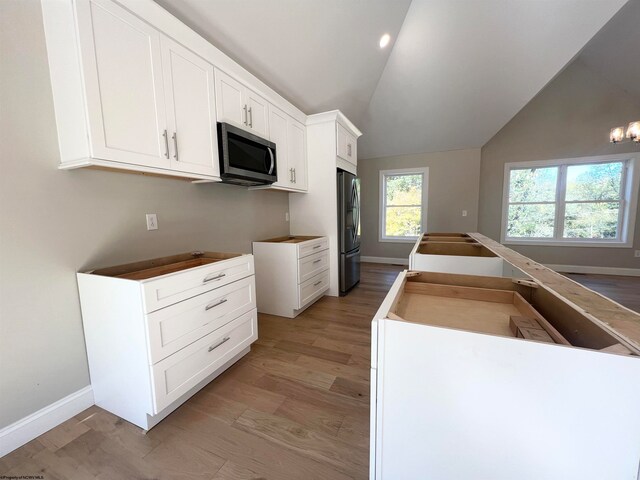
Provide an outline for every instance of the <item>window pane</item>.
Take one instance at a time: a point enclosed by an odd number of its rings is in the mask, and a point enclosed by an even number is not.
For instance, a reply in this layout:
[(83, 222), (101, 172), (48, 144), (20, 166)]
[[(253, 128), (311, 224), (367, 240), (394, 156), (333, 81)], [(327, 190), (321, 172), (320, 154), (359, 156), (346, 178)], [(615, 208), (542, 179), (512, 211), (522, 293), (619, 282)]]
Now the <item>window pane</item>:
[(385, 236), (390, 237), (419, 236), (421, 228), (421, 207), (386, 207), (385, 226)]
[(510, 205), (509, 210), (507, 232), (507, 237), (514, 238), (552, 238), (554, 233), (554, 228), (555, 204), (528, 204), (526, 205)]
[(567, 171), (567, 187), (566, 200), (571, 201), (594, 200), (618, 200), (620, 197), (620, 192), (623, 162), (612, 163), (568, 166)]
[(556, 185), (558, 173), (558, 167), (548, 167), (546, 168), (536, 168), (511, 170), (510, 175), (509, 202), (551, 202), (555, 201), (556, 193)]
[(581, 203), (567, 204), (565, 211), (564, 238), (570, 238), (601, 239), (615, 239), (617, 236), (619, 212), (619, 202), (603, 202), (601, 203)]
[(422, 201), (422, 174), (411, 174), (409, 175), (391, 175), (385, 177), (386, 187), (386, 206), (397, 205), (421, 205)]

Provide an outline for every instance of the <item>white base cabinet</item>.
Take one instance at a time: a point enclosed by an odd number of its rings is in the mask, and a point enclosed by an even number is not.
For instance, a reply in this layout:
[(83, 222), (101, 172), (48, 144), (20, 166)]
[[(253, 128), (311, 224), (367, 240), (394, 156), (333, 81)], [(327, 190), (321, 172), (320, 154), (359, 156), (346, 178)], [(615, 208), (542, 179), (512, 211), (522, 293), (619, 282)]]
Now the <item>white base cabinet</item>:
[(256, 287), (258, 294), (258, 312), (263, 313), (294, 318), (323, 295), (329, 289), (329, 245), (327, 237), (290, 236), (271, 239), (253, 243), (253, 251), (256, 267)]
[[(502, 480), (637, 479), (640, 458), (640, 408), (640, 360), (583, 312), (542, 285), (529, 286), (518, 285), (508, 278), (404, 271), (398, 277), (372, 321), (370, 476), (371, 480), (422, 479), (456, 480), (466, 478)], [(552, 343), (516, 338), (510, 321), (524, 317), (538, 320), (548, 334), (561, 332), (581, 338), (581, 349), (565, 340)], [(548, 311), (545, 320), (538, 311)]]
[(409, 256), (409, 270), (477, 275), (512, 277), (527, 279), (529, 276), (464, 233), (444, 233), (442, 234), (423, 234), (416, 242)]
[(257, 338), (257, 318), (253, 256), (196, 252), (77, 274), (85, 338), (94, 398), (97, 405), (146, 430), (151, 428), (182, 403), (250, 350), (250, 346)]

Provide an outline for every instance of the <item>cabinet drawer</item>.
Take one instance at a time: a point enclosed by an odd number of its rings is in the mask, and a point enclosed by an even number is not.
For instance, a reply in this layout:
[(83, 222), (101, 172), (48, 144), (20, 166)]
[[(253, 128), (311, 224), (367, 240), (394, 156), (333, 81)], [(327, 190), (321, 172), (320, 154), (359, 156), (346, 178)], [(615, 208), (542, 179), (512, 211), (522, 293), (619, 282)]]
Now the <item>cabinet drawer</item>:
[(153, 376), (155, 413), (159, 412), (199, 383), (230, 359), (257, 339), (257, 311), (254, 309), (219, 329), (177, 352), (151, 367)]
[(230, 283), (240, 279), (254, 274), (253, 255), (244, 255), (230, 260), (174, 273), (147, 281), (143, 283), (145, 304), (145, 312), (148, 313)]
[(147, 315), (150, 363), (154, 364), (202, 337), (219, 328), (252, 309), (256, 308), (255, 289), (255, 277), (251, 276), (232, 283), (170, 306)]
[(318, 297), (323, 292), (329, 288), (329, 270), (325, 270), (325, 271), (315, 276), (298, 286), (298, 297), (299, 301), (298, 308), (302, 308)]
[(326, 249), (328, 248), (328, 237), (322, 237), (317, 239), (308, 241), (298, 245), (298, 258), (302, 258)]
[(301, 284), (318, 274), (328, 269), (329, 267), (329, 250), (324, 250), (298, 260), (298, 283)]

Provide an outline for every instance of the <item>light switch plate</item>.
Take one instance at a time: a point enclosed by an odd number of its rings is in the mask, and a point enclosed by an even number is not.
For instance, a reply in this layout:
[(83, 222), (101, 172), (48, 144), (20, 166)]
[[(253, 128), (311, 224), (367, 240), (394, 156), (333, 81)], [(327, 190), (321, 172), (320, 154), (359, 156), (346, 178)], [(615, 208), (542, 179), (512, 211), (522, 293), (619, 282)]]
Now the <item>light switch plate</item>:
[(157, 230), (158, 228), (157, 215), (155, 214), (146, 214), (147, 231), (148, 230)]

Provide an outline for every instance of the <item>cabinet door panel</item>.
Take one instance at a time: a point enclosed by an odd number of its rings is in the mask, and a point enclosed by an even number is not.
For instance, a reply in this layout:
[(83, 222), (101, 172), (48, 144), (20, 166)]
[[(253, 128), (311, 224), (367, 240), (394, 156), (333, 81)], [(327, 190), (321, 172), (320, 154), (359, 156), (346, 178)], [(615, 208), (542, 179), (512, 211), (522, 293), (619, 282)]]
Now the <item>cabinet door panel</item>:
[(172, 141), (170, 145), (172, 169), (193, 173), (207, 174), (219, 176), (219, 169), (216, 124), (215, 117), (214, 81), (213, 66), (195, 54), (169, 39), (163, 38), (163, 63), (168, 116), (169, 134)]
[(271, 105), (269, 107), (269, 139), (276, 144), (277, 171), (278, 181), (273, 184), (277, 186), (290, 187), (292, 176), (288, 162), (287, 124), (287, 116), (282, 111)]
[(291, 186), (296, 189), (307, 190), (307, 170), (306, 147), (306, 131), (305, 126), (290, 118), (288, 124), (288, 157), (289, 167), (294, 169), (293, 183)]
[(163, 134), (166, 124), (160, 53), (160, 34), (148, 25), (115, 4), (101, 0), (78, 3), (78, 21), (84, 74), (87, 93), (87, 103), (93, 157), (162, 168), (170, 167), (166, 155)]
[(246, 88), (246, 104), (249, 110), (249, 125), (253, 133), (266, 139), (268, 135), (268, 102), (254, 92)]
[(247, 128), (246, 122), (244, 95), (244, 86), (234, 79), (218, 69), (215, 69), (216, 110), (217, 114), (217, 121), (232, 123), (242, 128)]

